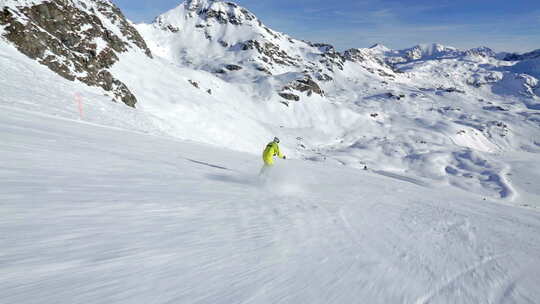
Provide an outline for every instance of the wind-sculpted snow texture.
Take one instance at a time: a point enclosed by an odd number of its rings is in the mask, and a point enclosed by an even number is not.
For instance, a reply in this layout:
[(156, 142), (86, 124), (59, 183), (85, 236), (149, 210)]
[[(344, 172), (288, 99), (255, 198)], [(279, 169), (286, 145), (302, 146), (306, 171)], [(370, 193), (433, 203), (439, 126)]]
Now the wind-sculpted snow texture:
[[(118, 24), (105, 22), (100, 10), (95, 11), (104, 26), (135, 51), (116, 52), (117, 59), (105, 69), (110, 76), (121, 81), (137, 101), (138, 110), (160, 133), (259, 154), (266, 141), (277, 135), (283, 138), (283, 145), (289, 156), (303, 159), (369, 169), (431, 185), (451, 185), (477, 194), (483, 198), (496, 198), (519, 204), (532, 204), (511, 177), (512, 165), (507, 162), (508, 156), (518, 152), (540, 153), (540, 119), (538, 51), (525, 54), (497, 54), (486, 47), (464, 50), (438, 44), (417, 46), (403, 50), (391, 50), (382, 45), (339, 52), (331, 45), (298, 40), (268, 28), (252, 13), (237, 4), (222, 1), (190, 0), (156, 18), (154, 23), (137, 25), (126, 33), (119, 30)], [(88, 7), (106, 5), (107, 1), (84, 1)], [(37, 5), (39, 1), (18, 2), (18, 7)], [(155, 58), (149, 58), (146, 44)], [(14, 1), (5, 2), (12, 10)], [(139, 31), (144, 40), (128, 38), (139, 36)]]

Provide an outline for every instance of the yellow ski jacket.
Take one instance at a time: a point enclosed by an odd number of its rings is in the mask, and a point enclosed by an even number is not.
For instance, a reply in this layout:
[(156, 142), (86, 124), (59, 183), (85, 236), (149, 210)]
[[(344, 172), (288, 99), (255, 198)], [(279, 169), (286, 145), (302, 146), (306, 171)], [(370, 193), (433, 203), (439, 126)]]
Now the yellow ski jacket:
[(264, 163), (267, 165), (273, 165), (274, 161), (273, 157), (276, 156), (283, 159), (286, 157), (280, 152), (279, 145), (275, 142), (270, 142), (266, 147), (262, 155)]

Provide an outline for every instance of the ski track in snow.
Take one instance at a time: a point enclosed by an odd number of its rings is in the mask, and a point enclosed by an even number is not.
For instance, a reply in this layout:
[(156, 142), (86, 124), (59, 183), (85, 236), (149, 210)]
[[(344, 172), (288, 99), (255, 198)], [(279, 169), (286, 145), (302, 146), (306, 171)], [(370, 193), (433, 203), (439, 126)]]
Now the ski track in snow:
[(254, 181), (261, 164), (258, 156), (197, 144), (104, 127), (11, 109), (0, 113), (0, 129), (2, 136), (0, 175), (4, 185), (0, 188), (1, 211), (0, 230), (5, 232), (0, 239), (0, 303), (353, 303), (359, 301), (374, 303), (506, 303), (540, 299), (538, 291), (540, 263), (540, 216), (534, 211), (480, 201), (453, 188), (417, 184), (364, 171), (291, 160), (277, 163), (266, 182)]
[(374, 173), (391, 178), (414, 184), (423, 187), (428, 187), (428, 184), (418, 179), (406, 176), (401, 175), (394, 173), (388, 172), (381, 170), (375, 170)]

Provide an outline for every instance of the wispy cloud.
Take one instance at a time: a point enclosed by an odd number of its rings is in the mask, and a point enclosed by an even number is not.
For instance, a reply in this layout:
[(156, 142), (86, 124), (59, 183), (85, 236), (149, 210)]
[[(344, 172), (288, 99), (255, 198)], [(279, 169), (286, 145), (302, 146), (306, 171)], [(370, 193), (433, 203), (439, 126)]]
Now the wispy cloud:
[(324, 12), (328, 9), (324, 8), (304, 8), (303, 11), (304, 13), (311, 14)]
[(396, 16), (395, 12), (391, 9), (387, 8), (388, 9), (381, 9), (374, 11), (370, 13), (371, 16), (377, 18), (381, 18), (394, 17)]

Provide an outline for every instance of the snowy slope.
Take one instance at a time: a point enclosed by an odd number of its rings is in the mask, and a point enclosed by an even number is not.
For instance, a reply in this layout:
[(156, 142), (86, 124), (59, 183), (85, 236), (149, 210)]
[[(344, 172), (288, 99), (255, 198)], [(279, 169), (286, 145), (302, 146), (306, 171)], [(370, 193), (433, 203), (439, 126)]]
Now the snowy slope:
[(536, 78), (537, 79), (533, 86), (538, 86), (538, 80), (540, 77), (540, 57), (536, 58), (522, 61), (516, 64), (512, 67), (512, 70), (517, 73), (521, 73), (530, 75)]
[(539, 301), (540, 243), (540, 216), (538, 212), (479, 200), (474, 196), (450, 187), (433, 188), (369, 172), (295, 160), (278, 163), (267, 184), (260, 184), (255, 176), (260, 166), (259, 156), (85, 123), (2, 106), (0, 113), (0, 132), (2, 140), (0, 178), (4, 181), (0, 191), (1, 218), (0, 259), (0, 302), (5, 303), (267, 303), (354, 303), (360, 299), (367, 303), (534, 303)]
[[(365, 49), (351, 49), (339, 54), (329, 45), (300, 41), (270, 29), (245, 8), (224, 1), (185, 1), (174, 9), (158, 17), (154, 23), (137, 25), (155, 58), (135, 49), (118, 54), (118, 60), (106, 71), (122, 82), (137, 99), (137, 113), (151, 132), (202, 142), (257, 154), (269, 139), (277, 135), (282, 138), (284, 151), (291, 157), (373, 170), (413, 178), (428, 184), (452, 185), (475, 193), (482, 197), (498, 198), (518, 204), (540, 204), (524, 201), (527, 193), (515, 190), (520, 187), (508, 178), (513, 166), (506, 160), (516, 152), (540, 153), (538, 113), (540, 100), (536, 94), (540, 88), (531, 59), (518, 62), (502, 61), (488, 48), (462, 50), (437, 44), (418, 46), (405, 50), (391, 50), (381, 45)], [(9, 53), (6, 58), (5, 85), (24, 91), (23, 83), (13, 81), (11, 75), (22, 75), (31, 80), (32, 72), (13, 64)], [(42, 107), (45, 114), (66, 106), (60, 102), (54, 106)], [(124, 115), (119, 108), (111, 117), (117, 125)], [(47, 83), (43, 83), (44, 96), (48, 96)]]

